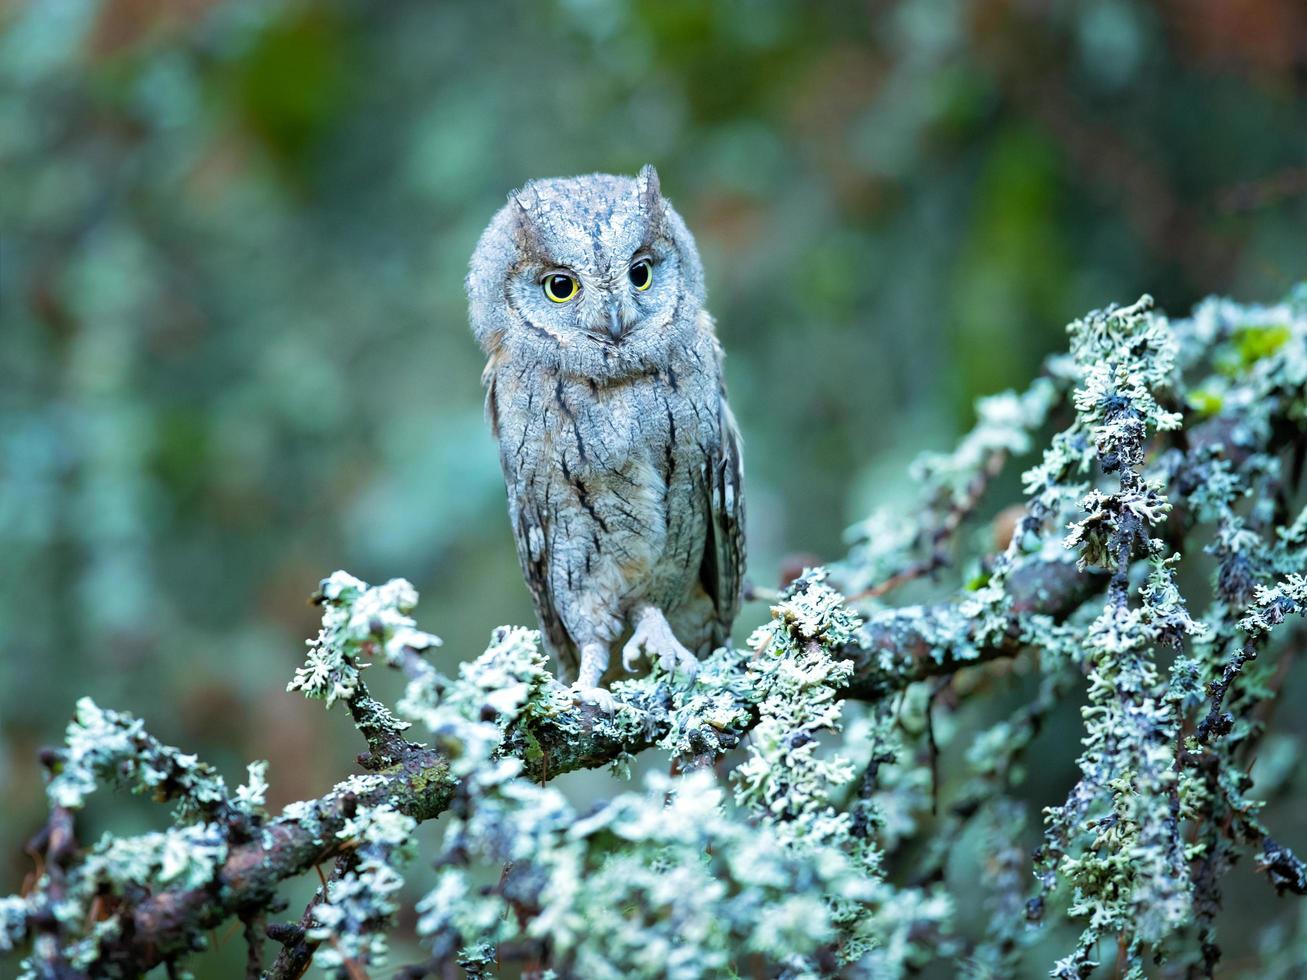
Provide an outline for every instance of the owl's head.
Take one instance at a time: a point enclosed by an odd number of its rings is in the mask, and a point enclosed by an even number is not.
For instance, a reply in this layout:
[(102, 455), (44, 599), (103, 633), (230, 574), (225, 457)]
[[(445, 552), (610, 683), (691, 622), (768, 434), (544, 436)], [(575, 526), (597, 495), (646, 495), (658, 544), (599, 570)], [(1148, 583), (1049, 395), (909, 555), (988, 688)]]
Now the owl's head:
[(697, 250), (683, 221), (662, 196), (654, 167), (646, 165), (635, 178), (602, 174), (533, 181), (511, 195), (483, 234), (472, 258), (467, 283), (473, 331), (487, 353), (528, 356), (565, 373), (600, 378), (647, 370), (684, 332), (694, 330), (703, 301), (703, 273)]

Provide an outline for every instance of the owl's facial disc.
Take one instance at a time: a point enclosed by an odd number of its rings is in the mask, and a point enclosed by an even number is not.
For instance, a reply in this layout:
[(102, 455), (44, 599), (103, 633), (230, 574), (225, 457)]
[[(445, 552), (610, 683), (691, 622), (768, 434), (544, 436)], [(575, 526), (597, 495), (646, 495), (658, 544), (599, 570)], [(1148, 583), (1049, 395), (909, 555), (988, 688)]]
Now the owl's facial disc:
[[(638, 310), (632, 313), (631, 304), (625, 301), (623, 283), (620, 277), (591, 273), (584, 276), (592, 285), (585, 291), (582, 286), (582, 276), (568, 268), (550, 267), (540, 274), (538, 281), (543, 295), (556, 306), (576, 303), (578, 308), (575, 314), (584, 331), (595, 339), (616, 342), (621, 340), (628, 327), (638, 316)], [(626, 288), (646, 293), (652, 284), (652, 259), (641, 255), (631, 266), (626, 275)], [(597, 295), (597, 302), (591, 298)]]
[(532, 181), (512, 195), (497, 220), (506, 237), (490, 236), (485, 255), (496, 244), (505, 246), (499, 292), (485, 295), (485, 310), (502, 310), (501, 335), (538, 358), (547, 352), (564, 370), (580, 374), (611, 376), (641, 370), (661, 357), (670, 345), (684, 342), (683, 333), (695, 329), (697, 310), (702, 301), (702, 279), (693, 242), (679, 217), (660, 195), (656, 175), (649, 167), (635, 178), (604, 175)]
[(533, 326), (554, 336), (560, 344), (574, 343), (581, 336), (605, 346), (624, 344), (645, 327), (651, 327), (650, 342), (671, 313), (677, 278), (677, 262), (668, 242), (646, 243), (636, 227), (591, 227), (592, 240), (584, 249), (569, 247), (576, 240), (554, 224), (549, 236), (541, 235), (524, 250), (518, 265), (519, 301), (513, 307)]

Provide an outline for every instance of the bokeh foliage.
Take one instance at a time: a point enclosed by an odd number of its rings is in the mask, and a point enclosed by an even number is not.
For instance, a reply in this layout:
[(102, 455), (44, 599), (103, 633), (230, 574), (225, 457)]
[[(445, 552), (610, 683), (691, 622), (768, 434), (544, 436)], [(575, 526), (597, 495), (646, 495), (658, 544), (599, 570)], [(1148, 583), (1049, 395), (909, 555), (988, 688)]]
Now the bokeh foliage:
[[(40, 788), (30, 763), (37, 745), (57, 739), (82, 692), (146, 718), (160, 738), (200, 750), (238, 784), (245, 758), (270, 758), (275, 805), (323, 791), (338, 773), (346, 727), (292, 705), (267, 679), (289, 673), (317, 616), (302, 600), (326, 570), (345, 566), (373, 581), (404, 574), (424, 592), (424, 618), (455, 651), (480, 651), (491, 626), (531, 620), (513, 556), (493, 447), (480, 416), (479, 355), (467, 332), (461, 280), (474, 239), (507, 190), (533, 176), (635, 168), (650, 160), (700, 240), (746, 446), (752, 577), (770, 585), (790, 552), (836, 557), (843, 527), (904, 492), (903, 463), (966, 428), (974, 396), (1025, 383), (1080, 311), (1147, 290), (1176, 312), (1212, 291), (1262, 299), (1282, 296), (1303, 271), (1306, 14), (1295, 0), (1193, 3), (832, 2), (499, 3), (12, 0), (0, 12), (0, 537), (7, 569), (0, 592), (0, 846), (11, 881), (29, 870), (18, 844), (40, 820)], [(1053, 766), (1031, 773), (1030, 798), (1053, 803), (1076, 776)], [(1076, 740), (1078, 716), (1052, 715), (1043, 738)], [(1281, 773), (1284, 806), (1302, 805), (1302, 777)], [(962, 713), (958, 743), (989, 719)], [(118, 823), (150, 819), (123, 800)]]

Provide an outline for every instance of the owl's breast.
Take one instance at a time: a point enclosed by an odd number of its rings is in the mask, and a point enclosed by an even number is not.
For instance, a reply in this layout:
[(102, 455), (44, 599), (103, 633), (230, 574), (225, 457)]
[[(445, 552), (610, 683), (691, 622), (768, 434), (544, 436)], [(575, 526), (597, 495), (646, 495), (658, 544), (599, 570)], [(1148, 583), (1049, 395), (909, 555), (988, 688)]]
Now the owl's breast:
[(665, 608), (676, 606), (697, 577), (707, 530), (706, 458), (697, 431), (699, 412), (683, 387), (659, 373), (586, 403), (579, 417), (581, 432), (594, 434), (582, 453), (579, 445), (574, 459), (563, 446), (558, 447), (560, 467), (579, 467), (575, 474), (586, 488), (597, 518), (602, 518), (626, 591), (636, 599), (654, 602)]
[(524, 512), (541, 529), (537, 547), (525, 541), (526, 557), (547, 566), (548, 590), (573, 638), (595, 632), (604, 640), (616, 639), (630, 609), (640, 602), (652, 602), (670, 613), (695, 593), (708, 527), (705, 450), (700, 428), (709, 411), (674, 374), (653, 373), (624, 384), (607, 386), (537, 374), (509, 372), (495, 377), (490, 396), (515, 528)]

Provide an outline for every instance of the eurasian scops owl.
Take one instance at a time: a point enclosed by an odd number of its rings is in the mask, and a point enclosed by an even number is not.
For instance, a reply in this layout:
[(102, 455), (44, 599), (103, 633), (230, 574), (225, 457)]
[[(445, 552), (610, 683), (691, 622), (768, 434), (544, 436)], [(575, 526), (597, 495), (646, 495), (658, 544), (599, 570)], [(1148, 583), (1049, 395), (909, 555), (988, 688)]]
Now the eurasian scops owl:
[(679, 213), (662, 197), (655, 169), (646, 165), (635, 179), (604, 174), (534, 181), (512, 194), (479, 239), (467, 280), (472, 329), (488, 358), (483, 376), (487, 414), (498, 444), (520, 564), (532, 594), (545, 641), (582, 697), (611, 709), (613, 699), (601, 685), (608, 675), (610, 651), (620, 643), (625, 669), (634, 670), (643, 650), (672, 672), (694, 673), (698, 660), (726, 641), (739, 606), (744, 554), (740, 440), (723, 386), (720, 347), (704, 303), (703, 271), (695, 243)]

